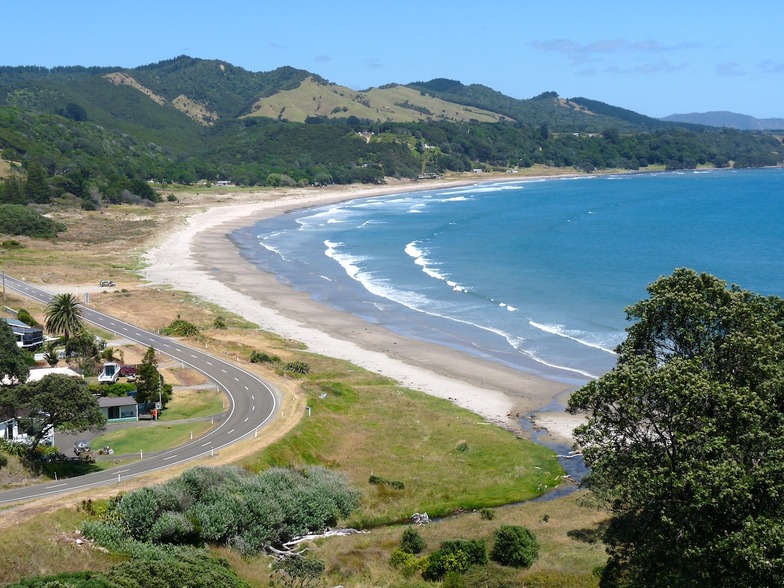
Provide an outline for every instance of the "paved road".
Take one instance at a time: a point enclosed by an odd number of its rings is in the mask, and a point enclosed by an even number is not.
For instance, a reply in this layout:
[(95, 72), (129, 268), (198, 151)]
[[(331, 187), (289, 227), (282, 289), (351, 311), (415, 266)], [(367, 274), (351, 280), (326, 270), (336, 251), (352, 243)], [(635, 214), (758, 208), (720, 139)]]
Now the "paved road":
[[(217, 357), (174, 340), (142, 329), (131, 324), (83, 306), (82, 311), (83, 319), (117, 335), (145, 346), (151, 346), (160, 352), (201, 372), (214, 381), (229, 397), (230, 405), (224, 421), (207, 434), (197, 440), (174, 449), (157, 453), (132, 464), (79, 477), (56, 481), (20, 489), (0, 492), (0, 504), (69, 492), (111, 483), (185, 462), (201, 456), (210, 455), (231, 444), (251, 435), (271, 419), (277, 409), (276, 394), (272, 387), (254, 375)], [(54, 295), (5, 274), (4, 286), (42, 303), (47, 303)]]

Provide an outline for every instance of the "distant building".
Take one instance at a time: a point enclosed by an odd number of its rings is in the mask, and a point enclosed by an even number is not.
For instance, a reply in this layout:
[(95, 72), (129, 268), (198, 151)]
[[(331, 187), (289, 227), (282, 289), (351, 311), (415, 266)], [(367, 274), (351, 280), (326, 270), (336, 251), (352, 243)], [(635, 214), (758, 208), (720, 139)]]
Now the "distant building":
[(35, 349), (43, 344), (44, 338), (42, 329), (35, 327), (31, 327), (16, 319), (4, 318), (11, 328), (16, 338), (17, 346), (26, 349)]

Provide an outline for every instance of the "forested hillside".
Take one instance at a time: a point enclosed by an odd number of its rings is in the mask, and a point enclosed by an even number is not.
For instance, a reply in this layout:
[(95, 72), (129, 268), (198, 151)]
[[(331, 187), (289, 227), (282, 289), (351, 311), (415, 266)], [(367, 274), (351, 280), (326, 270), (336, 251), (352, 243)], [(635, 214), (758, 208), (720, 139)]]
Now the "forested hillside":
[[(224, 62), (181, 57), (133, 69), (74, 67), (48, 69), (35, 67), (0, 68), (0, 170), (0, 201), (8, 203), (44, 202), (68, 192), (83, 200), (85, 207), (137, 199), (153, 202), (157, 197), (150, 184), (226, 181), (241, 185), (300, 185), (382, 181), (386, 177), (404, 177), (481, 169), (511, 169), (539, 164), (588, 171), (615, 168), (638, 170), (654, 165), (672, 169), (691, 168), (700, 165), (749, 167), (781, 164), (784, 159), (779, 136), (664, 122), (625, 109), (584, 98), (564, 99), (549, 91), (527, 101), (511, 98), (484, 86), (442, 79), (354, 92), (304, 70), (283, 67), (270, 72), (250, 72)], [(287, 118), (286, 111), (297, 112), (295, 123)], [(327, 95), (334, 95), (334, 104), (325, 101)]]

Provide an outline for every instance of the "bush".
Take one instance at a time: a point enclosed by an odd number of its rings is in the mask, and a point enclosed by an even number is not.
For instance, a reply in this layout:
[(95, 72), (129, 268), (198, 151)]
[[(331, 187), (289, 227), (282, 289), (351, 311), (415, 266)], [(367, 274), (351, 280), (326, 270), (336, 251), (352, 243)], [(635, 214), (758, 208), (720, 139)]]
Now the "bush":
[(494, 544), (490, 556), (492, 560), (502, 565), (519, 568), (529, 568), (538, 557), (539, 546), (535, 537), (531, 531), (524, 527), (511, 525), (503, 525), (494, 532)]
[(408, 577), (412, 576), (420, 569), (422, 561), (413, 553), (407, 552), (400, 548), (396, 548), (392, 552), (390, 560), (390, 565), (401, 572), (404, 577)]
[(426, 560), (422, 574), (423, 579), (434, 581), (439, 580), (451, 572), (464, 573), (471, 567), (477, 565), (486, 565), (488, 560), (485, 540), (463, 540), (443, 541), (439, 550), (429, 555)]
[(26, 309), (22, 308), (17, 313), (16, 318), (20, 321), (31, 327), (39, 326), (39, 324)]
[(358, 504), (360, 494), (349, 487), (344, 475), (314, 466), (303, 470), (272, 468), (256, 475), (236, 467), (202, 468), (189, 470), (179, 477), (160, 485), (143, 488), (123, 496), (110, 507), (101, 521), (88, 521), (84, 528), (85, 534), (108, 547), (128, 545), (131, 538), (139, 541), (172, 544), (199, 544), (206, 541), (231, 546), (245, 556), (257, 553), (269, 544), (285, 542), (296, 536), (334, 526), (340, 518), (347, 516)]
[(489, 508), (482, 508), (480, 511), (480, 518), (483, 520), (494, 520), (495, 516), (495, 512), (493, 509)]
[(250, 363), (278, 363), (281, 361), (279, 357), (275, 355), (270, 355), (264, 352), (253, 351), (250, 356)]
[(298, 361), (288, 362), (284, 365), (284, 370), (298, 375), (307, 375), (310, 371), (310, 367), (307, 363)]
[(220, 316), (216, 316), (213, 322), (213, 327), (216, 329), (226, 329), (227, 325), (224, 317), (219, 315)]
[(57, 233), (66, 231), (66, 226), (62, 223), (56, 222), (43, 216), (33, 209), (23, 205), (15, 204), (0, 204), (0, 233), (11, 235), (23, 235), (35, 238), (57, 238)]
[(403, 532), (400, 543), (400, 548), (404, 553), (416, 554), (420, 553), (427, 546), (424, 540), (416, 529), (412, 527), (407, 527)]
[(185, 320), (179, 318), (171, 322), (170, 325), (162, 330), (162, 334), (169, 336), (180, 336), (184, 337), (191, 336), (195, 336), (199, 334), (199, 329), (191, 323)]

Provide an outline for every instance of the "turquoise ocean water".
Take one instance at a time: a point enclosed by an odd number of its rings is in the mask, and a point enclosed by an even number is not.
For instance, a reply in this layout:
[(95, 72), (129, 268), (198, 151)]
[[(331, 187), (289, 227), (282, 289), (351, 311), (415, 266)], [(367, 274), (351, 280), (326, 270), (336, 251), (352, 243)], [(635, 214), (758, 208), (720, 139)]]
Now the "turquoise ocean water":
[(290, 213), (232, 233), (243, 255), (263, 270), (275, 273), (281, 281), (310, 294), (315, 300), (385, 326), (401, 334), (446, 345), (526, 371), (578, 385), (610, 369), (616, 361), (612, 349), (625, 338), (625, 306), (645, 297), (647, 284), (678, 267), (690, 267), (763, 294), (784, 295), (784, 169), (641, 174), (478, 184), (469, 187), (397, 194)]

